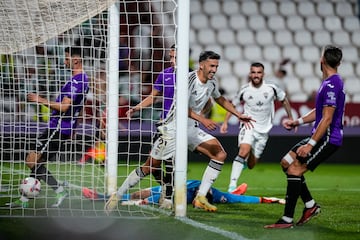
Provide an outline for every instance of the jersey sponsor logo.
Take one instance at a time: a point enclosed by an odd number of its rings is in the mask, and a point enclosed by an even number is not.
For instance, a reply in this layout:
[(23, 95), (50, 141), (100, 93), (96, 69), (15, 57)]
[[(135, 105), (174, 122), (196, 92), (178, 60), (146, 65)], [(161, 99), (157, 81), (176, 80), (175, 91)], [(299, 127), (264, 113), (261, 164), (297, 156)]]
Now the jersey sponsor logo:
[(326, 85), (330, 88), (334, 88), (334, 85), (333, 85), (329, 83), (329, 84)]
[(172, 79), (171, 77), (167, 77), (166, 79), (165, 77), (165, 81), (168, 81)]
[(259, 107), (264, 105), (265, 104), (261, 101), (259, 101), (255, 104), (258, 106), (259, 106)]

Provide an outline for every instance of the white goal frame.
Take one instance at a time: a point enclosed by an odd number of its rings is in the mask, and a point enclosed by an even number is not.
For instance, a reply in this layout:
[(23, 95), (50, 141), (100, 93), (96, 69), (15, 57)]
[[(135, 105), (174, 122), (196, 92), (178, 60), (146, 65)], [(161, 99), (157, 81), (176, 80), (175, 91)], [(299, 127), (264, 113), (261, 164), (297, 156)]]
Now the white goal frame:
[[(4, 25), (9, 24), (8, 29), (4, 26), (0, 28), (4, 33), (7, 31), (12, 34), (11, 38), (16, 38), (12, 42), (6, 39), (10, 43), (0, 46), (0, 54), (11, 54), (27, 50), (54, 38), (83, 23), (78, 21), (85, 21), (102, 12), (107, 10), (108, 18), (107, 32), (106, 65), (106, 114), (100, 117), (106, 117), (106, 154), (105, 173), (100, 175), (104, 177), (105, 182), (101, 185), (103, 193), (109, 195), (117, 190), (119, 178), (123, 178), (127, 175), (122, 171), (117, 172), (120, 166), (119, 159), (119, 128), (120, 128), (118, 111), (119, 107), (119, 53), (120, 45), (119, 41), (121, 20), (120, 6), (128, 1), (122, 0), (106, 0), (100, 3), (98, 9), (86, 12), (88, 6), (93, 8), (97, 6), (97, 1), (80, 0), (75, 4), (77, 8), (71, 8), (73, 1), (62, 2), (45, 0), (20, 0), (18, 1), (0, 3), (7, 11), (7, 16), (14, 15), (18, 11), (21, 16), (10, 25), (11, 19), (4, 21)], [(186, 192), (187, 170), (187, 163), (188, 159), (187, 152), (188, 86), (190, 0), (169, 0), (166, 4), (172, 4), (166, 6), (174, 6), (174, 10), (159, 11), (160, 14), (170, 14), (177, 17), (170, 20), (171, 26), (170, 34), (154, 35), (166, 42), (168, 38), (176, 44), (177, 52), (177, 64), (176, 73), (177, 77), (175, 102), (179, 103), (176, 108), (176, 118), (177, 128), (182, 130), (176, 132), (176, 145), (174, 173), (174, 189), (175, 217), (186, 217), (187, 199)], [(64, 186), (75, 189), (79, 192), (85, 186), (69, 182), (65, 179), (58, 179)], [(54, 172), (66, 172), (62, 176), (67, 179), (73, 170), (62, 169), (53, 163)], [(78, 12), (72, 14), (64, 11), (63, 20), (55, 21), (50, 18), (59, 18), (63, 9), (71, 9)], [(12, 179), (11, 200), (17, 199), (15, 192), (17, 179)], [(100, 62), (100, 57), (91, 56), (83, 60), (89, 62), (93, 59), (97, 59), (97, 65), (101, 66), (103, 71), (104, 62)], [(22, 168), (16, 175), (20, 176), (28, 174), (29, 170), (22, 161)], [(148, 0), (146, 3), (153, 8), (152, 4), (159, 6), (163, 4), (161, 0)], [(161, 22), (147, 23), (152, 26), (168, 26)], [(71, 149), (66, 153), (85, 153), (84, 149), (79, 151)], [(16, 24), (23, 28), (23, 32), (16, 33)], [(22, 26), (27, 20), (30, 24), (27, 28)], [(61, 43), (62, 48), (73, 43)], [(151, 68), (153, 76), (159, 71)], [(12, 170), (10, 166), (6, 173), (11, 175)], [(44, 193), (42, 198), (47, 201), (48, 195)], [(52, 17), (52, 9), (58, 11)], [(78, 173), (77, 177), (82, 178), (84, 174)], [(141, 56), (135, 59), (141, 63)], [(69, 139), (69, 147), (74, 145)], [(160, 62), (165, 66), (164, 58)], [(33, 212), (37, 211), (34, 203)], [(71, 155), (68, 160), (74, 160)], [(155, 129), (151, 128), (150, 135)], [(26, 152), (24, 147), (21, 153)], [(6, 42), (4, 38), (0, 43)], [(154, 61), (159, 61), (155, 56)], [(26, 98), (23, 102), (27, 105)], [(80, 9), (86, 11), (80, 13)], [(18, 160), (24, 160), (21, 156)], [(132, 3), (138, 4), (136, 0)], [(145, 62), (150, 60), (144, 58)], [(96, 130), (92, 128), (93, 134)], [(129, 32), (128, 36), (133, 37)], [(31, 142), (35, 142), (32, 137)], [(31, 141), (26, 138), (26, 142)], [(174, 27), (174, 33), (171, 32)], [(152, 14), (150, 10), (145, 7)]]

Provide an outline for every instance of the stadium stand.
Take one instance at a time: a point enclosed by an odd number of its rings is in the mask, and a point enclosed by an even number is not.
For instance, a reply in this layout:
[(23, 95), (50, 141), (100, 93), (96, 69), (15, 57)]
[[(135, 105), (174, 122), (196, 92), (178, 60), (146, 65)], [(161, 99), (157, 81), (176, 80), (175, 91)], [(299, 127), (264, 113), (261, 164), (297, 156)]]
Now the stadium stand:
[[(191, 35), (192, 57), (197, 58), (200, 50), (211, 49), (208, 47), (215, 47), (222, 55), (222, 60), (218, 75), (224, 85), (234, 81), (232, 77), (230, 82), (224, 79), (233, 75), (238, 79), (240, 84), (246, 81), (249, 64), (253, 61), (266, 62), (267, 67), (265, 71), (268, 77), (273, 75), (278, 62), (285, 58), (290, 58), (291, 62), (287, 70), (291, 81), (286, 87), (292, 101), (306, 101), (313, 90), (318, 86), (321, 75), (319, 68), (320, 49), (326, 44), (336, 44), (342, 47), (344, 52), (344, 59), (339, 71), (343, 76), (352, 89), (348, 92), (348, 102), (353, 99), (359, 102), (360, 98), (360, 93), (357, 89), (360, 84), (360, 63), (358, 65), (360, 41), (360, 26), (359, 22), (357, 0), (342, 1), (308, 0), (285, 1), (275, 0), (271, 1), (261, 0), (247, 1), (225, 0), (191, 0)], [(223, 87), (229, 89), (228, 85)]]

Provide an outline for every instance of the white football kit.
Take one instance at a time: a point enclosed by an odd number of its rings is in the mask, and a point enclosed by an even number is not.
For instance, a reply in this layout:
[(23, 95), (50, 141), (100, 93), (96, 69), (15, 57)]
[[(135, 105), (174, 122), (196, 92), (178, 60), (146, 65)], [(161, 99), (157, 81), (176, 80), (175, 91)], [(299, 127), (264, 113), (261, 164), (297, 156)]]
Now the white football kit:
[(151, 150), (150, 155), (153, 158), (159, 160), (166, 160), (172, 158), (174, 158), (175, 154), (176, 140), (175, 109), (173, 104), (166, 118), (166, 119), (159, 121), (159, 123), (157, 129), (160, 134), (160, 135), (155, 141)]
[[(192, 71), (194, 72), (189, 73), (189, 91), (188, 95), (189, 99), (188, 101), (188, 105), (195, 113), (200, 114), (203, 109), (210, 98), (211, 97), (216, 98), (214, 99), (218, 98), (222, 95), (219, 91), (218, 83), (215, 78), (208, 80), (205, 84), (201, 82), (197, 75), (196, 71)], [(199, 127), (200, 123), (195, 120), (191, 118), (188, 118), (188, 148), (190, 151), (194, 151), (198, 145), (202, 143), (210, 140), (216, 138), (204, 131)]]
[(275, 84), (263, 82), (263, 84), (258, 88), (253, 87), (252, 83), (250, 82), (245, 85), (243, 85), (235, 97), (232, 102), (235, 106), (240, 104), (243, 100), (244, 104), (244, 114), (252, 117), (256, 121), (253, 122), (254, 128), (250, 129), (246, 129), (245, 126), (241, 126), (238, 137), (238, 144), (245, 143), (251, 145), (255, 157), (259, 159), (266, 145), (268, 138), (268, 134), (272, 127), (275, 108), (274, 103), (275, 100), (283, 101), (286, 96), (285, 92)]

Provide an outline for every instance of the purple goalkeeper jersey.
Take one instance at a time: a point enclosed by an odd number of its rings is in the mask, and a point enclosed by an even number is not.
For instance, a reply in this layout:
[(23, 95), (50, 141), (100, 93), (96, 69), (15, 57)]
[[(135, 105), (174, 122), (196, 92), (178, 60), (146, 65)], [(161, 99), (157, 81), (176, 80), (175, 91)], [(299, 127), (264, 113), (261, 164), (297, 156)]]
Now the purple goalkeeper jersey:
[(326, 135), (323, 137), (325, 138), (329, 137), (329, 141), (330, 143), (338, 146), (342, 145), (343, 137), (343, 117), (345, 109), (345, 96), (344, 85), (343, 81), (339, 75), (335, 74), (324, 80), (323, 81), (320, 87), (316, 97), (316, 117), (314, 126), (312, 130), (313, 134), (322, 118), (322, 114), (324, 106), (331, 106), (335, 108), (333, 118)]
[(158, 76), (154, 84), (154, 89), (155, 89), (162, 93), (163, 99), (163, 110), (161, 114), (161, 119), (165, 119), (173, 103), (174, 94), (175, 88), (175, 84), (176, 80), (175, 71), (174, 67), (170, 67), (165, 69), (164, 69)]
[(60, 128), (60, 133), (67, 135), (72, 135), (72, 129), (76, 128), (77, 122), (77, 118), (82, 110), (83, 106), (89, 87), (88, 77), (85, 73), (81, 73), (74, 76), (69, 80), (65, 84), (61, 89), (60, 93), (56, 99), (56, 102), (62, 102), (63, 98), (66, 97), (70, 98), (72, 100), (72, 104), (66, 112), (62, 112), (55, 110), (52, 111), (50, 118), (49, 124), (49, 128), (52, 129)]

